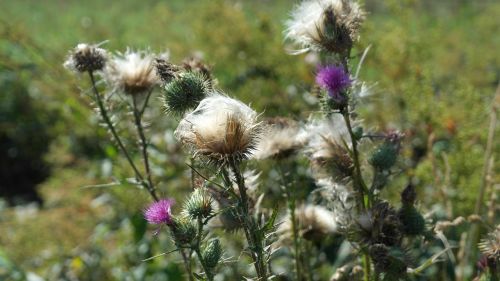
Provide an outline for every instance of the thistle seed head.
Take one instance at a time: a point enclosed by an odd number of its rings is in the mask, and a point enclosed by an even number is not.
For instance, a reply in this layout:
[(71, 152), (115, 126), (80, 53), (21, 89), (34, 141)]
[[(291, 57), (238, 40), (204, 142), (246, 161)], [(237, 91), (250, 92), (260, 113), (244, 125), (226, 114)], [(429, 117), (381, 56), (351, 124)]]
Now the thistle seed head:
[(260, 138), (261, 125), (257, 120), (257, 114), (251, 108), (239, 101), (218, 94), (214, 94), (202, 100), (196, 109), (181, 120), (175, 132), (175, 135), (179, 141), (190, 148), (195, 155), (201, 156), (216, 164), (226, 164), (229, 160), (240, 161), (249, 157), (254, 150)]
[[(113, 56), (113, 57), (107, 65), (104, 72), (104, 77), (108, 84), (116, 91), (122, 92), (129, 95), (136, 95), (145, 93), (155, 86), (159, 85), (160, 81), (155, 69), (155, 57), (159, 57), (158, 56), (148, 51), (135, 51), (129, 49), (123, 54), (119, 53)], [(166, 57), (166, 53), (159, 56), (165, 58)]]
[(353, 44), (358, 38), (358, 33), (365, 16), (364, 11), (360, 8), (359, 4), (352, 0), (304, 0), (291, 12), (291, 19), (286, 22), (286, 26), (285, 37), (301, 47), (300, 49), (291, 54), (299, 54), (311, 50), (320, 51), (322, 50), (337, 53), (344, 53), (351, 48)]
[(79, 72), (90, 72), (102, 70), (105, 66), (108, 56), (107, 52), (98, 45), (89, 44), (83, 43), (79, 43), (74, 49), (70, 51), (68, 57), (64, 63), (64, 67), (72, 71)]

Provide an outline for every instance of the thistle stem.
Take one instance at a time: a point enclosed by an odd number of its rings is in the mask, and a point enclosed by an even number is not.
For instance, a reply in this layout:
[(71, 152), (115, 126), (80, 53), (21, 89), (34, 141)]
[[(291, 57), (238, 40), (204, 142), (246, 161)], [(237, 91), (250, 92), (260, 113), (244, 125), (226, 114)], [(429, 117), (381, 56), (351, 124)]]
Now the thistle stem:
[(210, 269), (206, 266), (205, 261), (202, 255), (201, 250), (201, 243), (203, 235), (203, 222), (201, 217), (199, 217), (198, 220), (198, 233), (196, 245), (194, 246), (194, 250), (197, 255), (201, 265), (207, 277), (208, 281), (213, 281), (214, 277), (214, 276)]
[(262, 235), (254, 217), (250, 214), (248, 204), (248, 197), (246, 191), (245, 182), (238, 165), (233, 158), (229, 162), (230, 167), (234, 173), (237, 186), (240, 194), (239, 211), (244, 229), (246, 238), (250, 249), (252, 258), (254, 262), (254, 265), (259, 281), (263, 281), (267, 280), (267, 269), (265, 265), (262, 241)]
[(292, 193), (289, 186), (285, 180), (285, 176), (281, 165), (278, 165), (278, 169), (280, 173), (282, 182), (286, 197), (288, 210), (290, 213), (290, 217), (292, 229), (292, 235), (294, 247), (294, 251), (295, 267), (297, 280), (303, 280), (303, 274), (301, 268), (302, 263), (301, 260), (300, 246), (299, 241), (298, 228), (295, 211), (296, 205), (295, 198)]
[[(145, 137), (144, 130), (142, 123), (141, 118), (142, 113), (139, 111), (137, 103), (137, 98), (134, 94), (132, 97), (133, 105), (133, 112), (135, 124), (139, 137), (139, 141), (140, 145), (146, 173), (147, 180), (148, 190), (155, 201), (158, 201), (158, 198), (156, 194), (154, 185), (152, 179), (147, 148), (148, 145)], [(146, 107), (146, 103), (143, 107), (144, 108)]]
[(194, 281), (191, 268), (191, 251), (189, 255), (186, 255), (184, 249), (179, 249), (180, 252), (182, 257), (186, 272), (187, 272), (189, 281)]
[[(109, 130), (110, 130), (113, 137), (117, 143), (120, 149), (125, 156), (128, 162), (134, 171), (136, 179), (138, 179), (144, 187), (146, 187), (149, 192), (148, 184), (145, 182), (143, 177), (137, 168), (127, 150), (123, 144), (117, 133), (115, 128), (110, 119), (108, 115), (105, 107), (96, 85), (95, 78), (92, 71), (88, 72), (91, 81), (92, 87), (99, 109), (101, 115)], [(156, 202), (158, 199), (155, 194), (150, 192)]]

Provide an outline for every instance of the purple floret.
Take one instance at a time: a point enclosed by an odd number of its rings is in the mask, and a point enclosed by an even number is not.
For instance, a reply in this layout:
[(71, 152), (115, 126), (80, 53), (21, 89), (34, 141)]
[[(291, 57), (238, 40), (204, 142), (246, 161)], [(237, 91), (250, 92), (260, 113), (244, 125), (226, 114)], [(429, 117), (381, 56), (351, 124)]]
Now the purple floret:
[(174, 199), (163, 199), (153, 203), (144, 211), (144, 216), (147, 221), (152, 224), (160, 224), (164, 223), (168, 224), (172, 222), (171, 207), (174, 203)]
[(348, 73), (345, 72), (342, 67), (333, 65), (320, 68), (317, 74), (316, 79), (316, 83), (328, 91), (328, 93), (333, 100), (341, 101), (345, 99), (344, 92), (347, 88), (351, 86), (352, 81), (351, 80)]

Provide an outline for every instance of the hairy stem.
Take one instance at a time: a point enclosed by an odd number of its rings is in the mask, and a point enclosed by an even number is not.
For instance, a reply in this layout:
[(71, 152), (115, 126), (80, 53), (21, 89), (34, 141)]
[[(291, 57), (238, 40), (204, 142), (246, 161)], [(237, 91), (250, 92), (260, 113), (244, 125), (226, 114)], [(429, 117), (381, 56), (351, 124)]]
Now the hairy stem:
[[(111, 120), (108, 115), (105, 107), (96, 85), (95, 78), (92, 71), (88, 72), (92, 84), (92, 88), (95, 96), (96, 101), (98, 105), (101, 116), (119, 147), (122, 152), (125, 156), (128, 162), (132, 168), (135, 174), (136, 179), (140, 181), (141, 185), (148, 188), (147, 182), (145, 184), (144, 178), (139, 171), (133, 161), (127, 150), (123, 144)], [(156, 201), (157, 201), (157, 198), (151, 194)]]
[(254, 217), (250, 214), (248, 204), (248, 198), (243, 177), (240, 170), (239, 165), (233, 158), (229, 162), (230, 167), (234, 173), (237, 186), (240, 194), (239, 199), (239, 211), (246, 237), (250, 250), (256, 272), (257, 272), (258, 280), (262, 281), (267, 280), (267, 269), (264, 260), (263, 242), (262, 235)]
[[(141, 148), (142, 155), (146, 173), (148, 187), (147, 188), (149, 192), (154, 199), (154, 200), (158, 201), (158, 198), (156, 194), (154, 185), (152, 179), (147, 148), (148, 145), (145, 137), (144, 130), (141, 119), (142, 114), (139, 110), (137, 103), (137, 99), (136, 95), (132, 95), (133, 107), (133, 112), (135, 124), (139, 137), (139, 141)], [(143, 107), (144, 108), (146, 107), (146, 103)]]

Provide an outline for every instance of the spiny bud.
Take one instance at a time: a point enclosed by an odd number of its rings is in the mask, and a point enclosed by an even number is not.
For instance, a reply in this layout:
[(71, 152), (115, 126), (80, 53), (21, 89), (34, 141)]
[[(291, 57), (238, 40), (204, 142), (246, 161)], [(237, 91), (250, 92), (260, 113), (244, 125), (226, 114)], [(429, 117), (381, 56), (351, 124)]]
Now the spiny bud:
[(184, 72), (164, 86), (164, 103), (167, 111), (181, 115), (188, 110), (196, 107), (208, 94), (210, 90), (210, 85), (207, 80), (202, 74), (194, 72)]
[(71, 51), (67, 59), (63, 65), (68, 69), (79, 72), (96, 71), (101, 70), (104, 68), (107, 58), (107, 52), (103, 49), (98, 47), (98, 45), (94, 45), (82, 43), (80, 43)]
[(201, 218), (206, 218), (211, 215), (213, 210), (212, 206), (213, 200), (209, 193), (207, 192), (205, 188), (197, 188), (191, 195), (185, 203), (184, 210), (187, 214), (189, 216), (194, 219)]
[(220, 242), (218, 239), (212, 239), (208, 244), (203, 251), (202, 256), (204, 265), (209, 268), (215, 268), (219, 262), (222, 255), (222, 250)]
[(401, 196), (401, 201), (403, 205), (414, 205), (414, 204), (416, 200), (417, 194), (414, 186), (411, 183), (402, 191)]
[(192, 221), (187, 218), (183, 217), (176, 217), (170, 225), (171, 232), (175, 243), (179, 245), (185, 245), (189, 246), (193, 242), (196, 237), (197, 233), (196, 227)]
[(387, 142), (385, 142), (376, 149), (371, 156), (369, 160), (370, 164), (377, 169), (382, 170), (387, 170), (391, 168), (395, 164), (397, 157), (398, 152), (394, 144)]
[(399, 210), (398, 215), (402, 228), (402, 232), (407, 235), (419, 235), (424, 233), (425, 229), (425, 221), (422, 215), (418, 212), (414, 206), (410, 205), (403, 205), (403, 207)]

